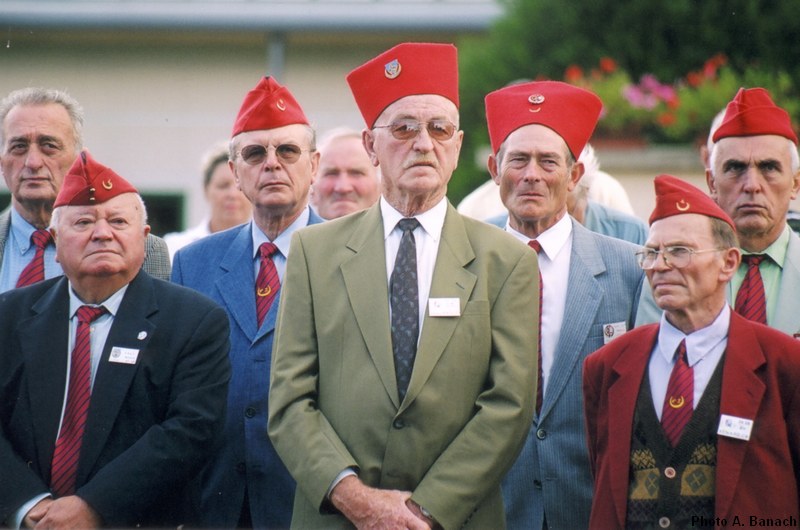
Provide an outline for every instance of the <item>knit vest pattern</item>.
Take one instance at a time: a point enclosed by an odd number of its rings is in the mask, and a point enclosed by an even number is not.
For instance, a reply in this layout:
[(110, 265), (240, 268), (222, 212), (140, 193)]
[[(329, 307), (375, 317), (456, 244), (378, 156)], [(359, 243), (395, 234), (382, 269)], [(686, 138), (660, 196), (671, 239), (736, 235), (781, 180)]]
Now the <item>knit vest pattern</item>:
[(646, 370), (637, 400), (631, 443), (629, 488), (626, 521), (626, 529), (689, 528), (694, 517), (714, 518), (717, 427), (719, 418), (723, 357), (720, 361), (676, 447), (670, 447), (654, 408), (648, 374)]

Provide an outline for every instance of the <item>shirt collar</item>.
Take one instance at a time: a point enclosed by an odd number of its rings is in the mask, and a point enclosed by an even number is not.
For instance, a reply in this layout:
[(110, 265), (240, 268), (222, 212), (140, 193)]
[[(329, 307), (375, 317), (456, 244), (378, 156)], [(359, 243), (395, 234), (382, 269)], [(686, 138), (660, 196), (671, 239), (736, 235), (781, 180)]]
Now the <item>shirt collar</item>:
[(658, 338), (658, 352), (667, 362), (671, 363), (678, 345), (682, 340), (686, 340), (688, 365), (693, 366), (698, 362), (718, 344), (728, 336), (730, 321), (730, 305), (725, 304), (721, 312), (709, 326), (686, 335), (671, 324), (666, 320), (666, 312), (662, 313)]
[[(763, 252), (758, 254), (767, 254), (771, 260), (780, 267), (783, 268), (788, 248), (789, 241), (790, 239), (791, 229), (787, 223), (784, 228), (784, 229), (776, 240), (766, 248)], [(752, 253), (743, 251), (744, 256)]]
[[(572, 228), (572, 218), (568, 215), (564, 215), (557, 223), (540, 234), (536, 239), (540, 244), (545, 255), (552, 261), (558, 254), (567, 242), (571, 236)], [(532, 238), (514, 229), (510, 225), (510, 221), (506, 222), (506, 230), (524, 243), (527, 244)]]
[(12, 205), (11, 212), (11, 229), (18, 244), (20, 253), (24, 254), (32, 246), (31, 238), (32, 234), (36, 231), (36, 227), (32, 225), (20, 215), (18, 211)]
[(272, 241), (259, 229), (255, 222), (251, 220), (251, 235), (253, 243), (253, 258), (257, 260), (260, 247), (262, 243), (270, 242), (275, 244), (282, 256), (287, 257), (290, 249), (291, 237), (294, 231), (307, 225), (310, 217), (310, 211), (307, 205), (295, 221), (294, 221)]
[[(437, 243), (439, 241), (447, 211), (447, 199), (443, 197), (438, 203), (428, 210), (414, 216), (428, 235)], [(406, 217), (393, 207), (381, 195), (380, 202), (381, 215), (383, 219), (384, 239), (388, 238), (390, 233), (394, 230), (398, 222)]]
[(88, 305), (97, 307), (101, 306), (105, 308), (112, 316), (116, 316), (127, 288), (129, 284), (127, 284), (110, 296), (100, 304), (87, 304), (80, 299), (74, 291), (72, 284), (70, 281), (68, 290), (69, 296), (69, 310), (70, 318), (74, 317), (79, 307), (84, 305)]

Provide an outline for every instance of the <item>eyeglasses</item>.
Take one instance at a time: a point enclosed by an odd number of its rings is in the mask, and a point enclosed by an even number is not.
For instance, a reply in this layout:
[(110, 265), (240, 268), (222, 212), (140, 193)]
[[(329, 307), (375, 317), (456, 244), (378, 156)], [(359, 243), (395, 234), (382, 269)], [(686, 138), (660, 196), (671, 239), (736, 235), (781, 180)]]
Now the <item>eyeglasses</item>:
[(276, 146), (265, 146), (258, 144), (252, 144), (243, 147), (240, 151), (241, 158), (248, 164), (253, 166), (262, 164), (268, 155), (268, 150), (272, 147), (275, 151), (276, 157), (283, 163), (291, 164), (298, 161), (302, 153), (314, 150), (302, 150), (299, 146), (292, 144), (280, 144)]
[(649, 270), (654, 268), (659, 254), (661, 254), (667, 266), (678, 269), (686, 267), (690, 264), (692, 255), (709, 252), (717, 252), (725, 249), (709, 249), (697, 250), (683, 246), (669, 246), (659, 250), (645, 248), (635, 253), (638, 264), (643, 270)]
[(412, 139), (418, 136), (424, 126), (432, 139), (441, 142), (448, 140), (453, 137), (457, 127), (452, 123), (446, 120), (440, 119), (433, 120), (426, 122), (421, 122), (411, 119), (399, 119), (387, 125), (374, 126), (373, 129), (388, 128), (393, 137), (398, 140), (404, 141)]

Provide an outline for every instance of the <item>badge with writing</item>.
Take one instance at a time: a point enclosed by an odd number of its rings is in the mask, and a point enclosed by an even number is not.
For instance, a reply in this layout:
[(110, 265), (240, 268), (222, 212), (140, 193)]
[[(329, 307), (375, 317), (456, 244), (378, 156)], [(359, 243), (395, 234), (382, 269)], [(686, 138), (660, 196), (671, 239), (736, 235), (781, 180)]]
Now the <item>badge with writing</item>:
[(720, 417), (720, 421), (717, 434), (721, 436), (725, 436), (742, 440), (749, 440), (752, 432), (753, 420), (722, 414)]
[(604, 344), (607, 344), (619, 336), (623, 335), (627, 330), (626, 324), (623, 320), (623, 322), (611, 323), (603, 325), (603, 338)]
[(459, 298), (431, 298), (429, 301), (429, 315), (432, 317), (456, 317), (460, 316), (460, 302)]
[(110, 362), (125, 364), (135, 364), (140, 350), (136, 349), (117, 347), (113, 347), (110, 354)]

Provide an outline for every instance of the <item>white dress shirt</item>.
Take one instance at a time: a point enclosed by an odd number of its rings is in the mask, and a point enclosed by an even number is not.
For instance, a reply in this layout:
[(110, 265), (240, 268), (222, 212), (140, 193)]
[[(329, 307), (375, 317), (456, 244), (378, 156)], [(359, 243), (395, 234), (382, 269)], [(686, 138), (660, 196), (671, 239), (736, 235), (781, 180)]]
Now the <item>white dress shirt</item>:
[[(572, 243), (572, 223), (570, 215), (564, 215), (557, 223), (539, 235), (536, 239), (542, 247), (542, 251), (539, 255), (539, 267), (542, 278), (543, 294), (541, 313), (542, 327), (541, 331), (543, 396), (547, 389), (549, 378), (562, 328), (566, 304)], [(507, 222), (506, 230), (527, 245), (531, 238), (513, 229)]]
[(261, 260), (259, 254), (260, 244), (270, 242), (276, 245), (278, 252), (272, 255), (272, 260), (275, 265), (281, 283), (282, 285), (285, 273), (287, 257), (289, 252), (292, 234), (297, 230), (308, 225), (310, 214), (310, 210), (307, 205), (295, 221), (291, 224), (272, 241), (259, 229), (255, 222), (251, 220), (251, 235), (253, 242), (253, 256), (254, 278), (257, 278), (259, 272)]

